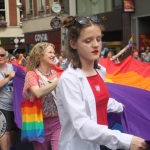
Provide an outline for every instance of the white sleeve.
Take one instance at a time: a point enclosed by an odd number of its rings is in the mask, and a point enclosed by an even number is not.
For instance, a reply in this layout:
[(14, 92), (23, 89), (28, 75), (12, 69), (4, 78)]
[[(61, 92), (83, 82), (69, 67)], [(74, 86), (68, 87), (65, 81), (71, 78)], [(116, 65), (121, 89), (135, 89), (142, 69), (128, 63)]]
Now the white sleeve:
[(115, 99), (111, 98), (109, 98), (107, 106), (107, 111), (108, 113), (111, 112), (121, 113), (123, 111), (123, 107), (122, 103), (117, 102)]
[(132, 135), (125, 134), (120, 132), (121, 131), (107, 129), (109, 128), (108, 127), (104, 125), (98, 125), (95, 121), (91, 120), (89, 116), (86, 115), (85, 100), (83, 97), (83, 93), (80, 91), (84, 91), (80, 88), (83, 88), (81, 84), (81, 83), (77, 77), (70, 75), (72, 76), (65, 77), (61, 77), (59, 81), (58, 86), (57, 96), (62, 101), (64, 108), (71, 123), (81, 139), (94, 143), (101, 145), (105, 145), (109, 148), (111, 149), (124, 148), (125, 150), (129, 149), (130, 144), (132, 139)]
[(1, 72), (0, 73), (0, 80), (4, 79), (4, 78)]

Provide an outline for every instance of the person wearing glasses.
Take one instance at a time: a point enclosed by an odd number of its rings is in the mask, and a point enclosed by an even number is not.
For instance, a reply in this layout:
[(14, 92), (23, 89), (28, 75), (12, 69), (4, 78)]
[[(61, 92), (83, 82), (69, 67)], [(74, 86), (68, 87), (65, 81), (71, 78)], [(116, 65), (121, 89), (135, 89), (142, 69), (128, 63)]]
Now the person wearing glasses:
[(150, 47), (146, 47), (145, 50), (146, 51), (142, 53), (141, 56), (141, 61), (146, 62), (150, 62)]
[[(1, 47), (0, 48), (0, 111), (5, 115), (7, 126), (6, 130), (3, 136), (1, 137), (0, 138), (0, 148), (3, 150), (15, 150), (15, 144), (17, 140), (18, 134), (18, 129), (15, 122), (14, 121), (13, 102), (13, 81), (12, 79), (14, 78), (15, 74), (12, 64), (8, 64), (7, 61), (7, 57), (8, 53), (6, 53), (5, 49)], [(0, 123), (2, 123), (1, 121)]]
[(109, 93), (105, 83), (106, 70), (103, 66), (99, 66), (97, 62), (102, 46), (102, 34), (103, 28), (97, 15), (93, 15), (88, 17), (84, 16), (76, 17), (78, 16), (69, 16), (62, 22), (62, 26), (68, 29), (68, 59), (69, 65), (67, 69), (65, 70), (61, 76), (56, 89), (57, 103), (58, 112), (61, 125), (61, 130), (59, 140), (59, 150), (100, 150), (100, 145), (104, 145), (110, 149), (114, 150), (120, 148), (127, 150), (127, 149), (134, 150), (146, 150), (148, 146), (142, 138), (120, 132), (120, 131), (108, 129), (107, 112), (115, 112), (119, 113), (123, 111), (123, 105), (120, 103), (109, 97)]

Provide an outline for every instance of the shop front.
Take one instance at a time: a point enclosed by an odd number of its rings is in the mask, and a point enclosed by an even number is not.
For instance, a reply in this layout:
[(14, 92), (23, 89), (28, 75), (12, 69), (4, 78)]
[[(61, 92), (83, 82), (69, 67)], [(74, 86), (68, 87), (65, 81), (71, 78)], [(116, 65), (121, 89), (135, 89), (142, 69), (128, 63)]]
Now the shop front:
[[(149, 4), (149, 0), (145, 0), (144, 2), (142, 1), (135, 0), (135, 12), (136, 13), (132, 14), (131, 19), (131, 26), (132, 32), (134, 35), (134, 44), (136, 45), (136, 49), (139, 50), (139, 56), (141, 56), (141, 53), (145, 51), (145, 47), (149, 47), (150, 45), (150, 17)], [(143, 8), (145, 9), (140, 9)]]
[(27, 33), (23, 34), (25, 35), (25, 42), (26, 48), (26, 52), (30, 52), (30, 51), (34, 45), (40, 42), (47, 42), (51, 43), (55, 45), (55, 51), (56, 53), (60, 53), (61, 49), (61, 34), (60, 30), (51, 30), (47, 31), (41, 31), (37, 32)]
[(0, 37), (0, 47), (2, 47), (11, 54), (12, 54), (15, 49), (16, 51), (16, 52), (20, 53), (24, 53), (25, 52), (25, 48), (24, 39), (23, 37), (18, 37), (17, 36), (18, 42), (19, 43), (15, 44), (14, 40), (16, 37)]

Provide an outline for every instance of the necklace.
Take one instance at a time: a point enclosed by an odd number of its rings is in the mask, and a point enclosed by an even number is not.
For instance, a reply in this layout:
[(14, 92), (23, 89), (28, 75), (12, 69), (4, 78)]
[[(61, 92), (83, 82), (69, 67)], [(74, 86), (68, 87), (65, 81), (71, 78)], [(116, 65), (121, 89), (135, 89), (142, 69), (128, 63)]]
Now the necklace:
[(46, 77), (48, 77), (52, 74), (50, 70), (50, 73), (49, 74), (45, 74), (41, 71), (38, 69), (39, 72)]

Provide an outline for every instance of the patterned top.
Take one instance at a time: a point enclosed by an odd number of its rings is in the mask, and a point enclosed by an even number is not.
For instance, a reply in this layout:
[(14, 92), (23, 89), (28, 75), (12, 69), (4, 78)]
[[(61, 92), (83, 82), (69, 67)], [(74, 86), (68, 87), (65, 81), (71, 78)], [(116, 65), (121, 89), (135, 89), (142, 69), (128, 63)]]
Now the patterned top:
[[(31, 86), (37, 86), (41, 87), (45, 86), (45, 85), (41, 78), (40, 78), (35, 71), (28, 71), (26, 75), (25, 82), (23, 90), (23, 97), (26, 99), (34, 100), (35, 98), (35, 97), (31, 92), (29, 89)], [(51, 117), (53, 117), (58, 116), (57, 107), (54, 101), (52, 93), (51, 93), (47, 94), (48, 95), (42, 97), (41, 99), (43, 115), (44, 118)], [(58, 73), (53, 70), (51, 70), (51, 74), (49, 76), (45, 76), (51, 81), (54, 80), (58, 78)]]
[(144, 51), (141, 55), (142, 55), (142, 61), (146, 62), (150, 62), (150, 53), (146, 54)]

